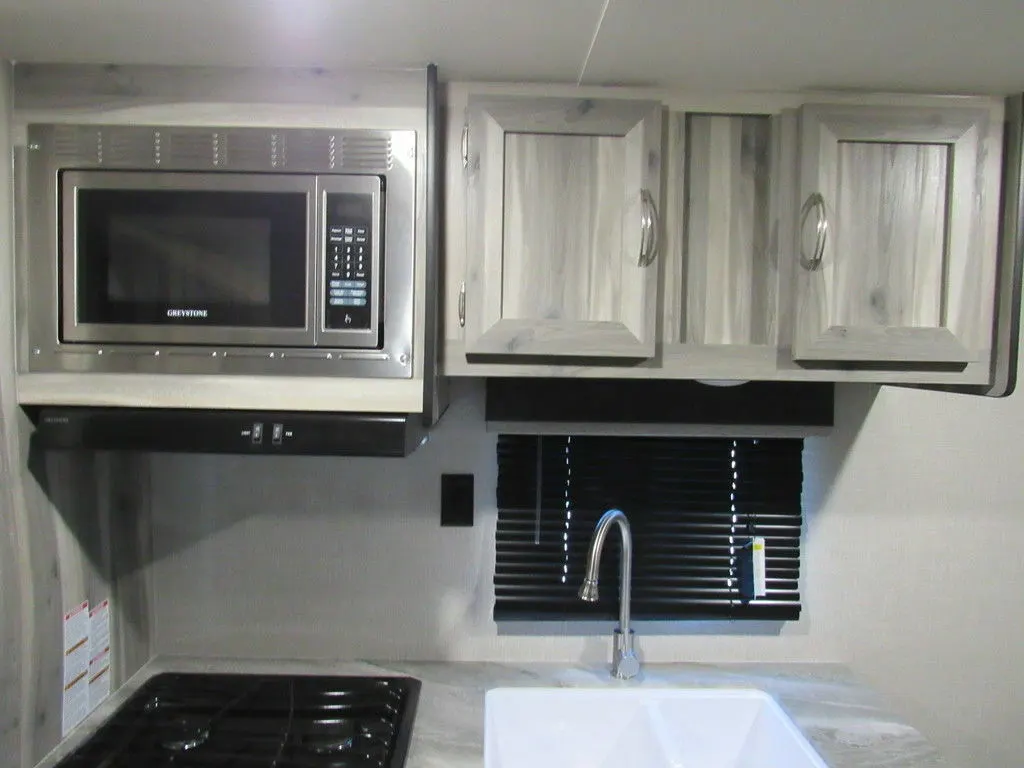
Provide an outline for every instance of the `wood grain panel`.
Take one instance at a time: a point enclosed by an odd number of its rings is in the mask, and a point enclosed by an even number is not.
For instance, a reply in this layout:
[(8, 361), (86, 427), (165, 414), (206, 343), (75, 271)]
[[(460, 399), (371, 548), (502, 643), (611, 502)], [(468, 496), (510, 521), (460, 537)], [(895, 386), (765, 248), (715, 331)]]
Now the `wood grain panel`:
[[(11, 323), (3, 323), (0, 332), (0, 586), (0, 726), (0, 753), (3, 764), (28, 768), (38, 763), (61, 740), (62, 644), (62, 616), (64, 609), (88, 599), (93, 604), (112, 597), (112, 621), (115, 628), (120, 620), (114, 574), (125, 549), (112, 535), (111, 524), (117, 517), (104, 500), (116, 489), (145, 494), (147, 475), (138, 467), (121, 466), (109, 470), (106, 458), (88, 454), (42, 454), (31, 447), (32, 424), (16, 402), (15, 331)], [(10, 164), (0, 167), (0, 317), (13, 317), (15, 282), (12, 272)], [(127, 637), (115, 638), (113, 686), (118, 685), (151, 654), (147, 643)], [(9, 67), (0, 65), (0, 146), (10, 146)], [(130, 545), (136, 575), (147, 573), (151, 560), (146, 518), (139, 516), (133, 523), (147, 532)], [(150, 627), (152, 619), (147, 610), (141, 625)]]
[(833, 281), (834, 299), (830, 304), (830, 324), (850, 326), (940, 327), (943, 323), (942, 310), (947, 202), (948, 145), (900, 143), (839, 142), (838, 159), (839, 182), (835, 204)]
[[(830, 232), (819, 268), (799, 270), (793, 348), (796, 359), (887, 363), (989, 363), (994, 305), (994, 276), (997, 262), (998, 166), (993, 162), (1001, 141), (1001, 126), (992, 123), (989, 111), (952, 107), (944, 109), (813, 105), (803, 108), (801, 122), (801, 199), (818, 192), (825, 198)], [(809, 254), (814, 216), (803, 231), (803, 251)]]
[(774, 342), (777, 272), (769, 253), (770, 123), (769, 117), (692, 115), (688, 118), (687, 267), (687, 341), (693, 343), (726, 344), (761, 344)]
[(622, 323), (613, 321), (593, 321), (532, 319), (524, 320), (509, 319), (497, 322), (474, 343), (472, 354), (540, 356), (551, 355), (558, 349), (572, 350), (564, 354), (597, 358), (608, 356), (632, 357), (637, 355), (636, 351), (644, 342)]
[[(867, 94), (827, 94), (828, 103), (820, 108), (849, 116), (852, 123), (871, 127), (892, 112), (910, 109), (885, 135), (898, 142), (942, 144), (975, 131), (978, 153), (972, 161), (962, 157), (955, 165), (974, 169), (964, 176), (962, 200), (972, 200), (971, 237), (979, 244), (972, 257), (958, 263), (948, 258), (949, 284), (962, 286), (963, 300), (947, 295), (944, 310), (951, 335), (976, 339), (970, 353), (978, 359), (965, 365), (893, 359), (831, 364), (826, 360), (805, 364), (793, 359), (794, 336), (799, 322), (809, 321), (827, 344), (838, 344), (850, 354), (850, 343), (893, 343), (901, 337), (914, 344), (915, 335), (858, 333), (829, 338), (828, 306), (823, 300), (826, 285), (806, 291), (807, 284), (821, 279), (827, 268), (813, 274), (799, 268), (796, 232), (801, 202), (801, 142), (800, 105), (807, 99), (797, 94), (766, 94), (733, 98), (700, 94), (661, 94), (655, 91), (615, 90), (628, 98), (662, 98), (669, 108), (663, 217), (665, 240), (661, 261), (659, 349), (655, 357), (628, 364), (532, 360), (495, 362), (466, 355), (471, 346), (458, 341), (461, 331), (454, 323), (448, 327), (444, 370), (450, 376), (549, 376), (615, 378), (749, 378), (775, 380), (983, 385), (989, 378), (991, 307), (984, 302), (970, 310), (968, 295), (993, 296), (995, 263), (975, 254), (993, 254), (997, 227), (1003, 105), (1001, 99)], [(687, 328), (689, 293), (695, 291), (692, 271), (696, 265), (685, 260), (689, 234), (685, 215), (689, 164), (687, 130), (690, 115), (712, 116), (735, 119), (741, 113), (771, 113), (768, 242), (764, 268), (778, 271), (778, 279), (762, 283), (777, 291), (765, 297), (768, 304), (767, 344), (694, 344)], [(604, 98), (610, 91), (594, 88), (579, 89), (547, 85), (457, 84), (450, 87), (459, 107), (474, 96)], [(449, 240), (446, 258), (456, 274), (449, 273), (447, 297), (452, 318), (467, 252), (462, 243)], [(449, 226), (465, 231), (463, 187), (448, 187)], [(457, 171), (461, 173), (460, 133), (451, 129), (449, 155), (459, 155)], [(933, 333), (927, 342), (930, 356), (950, 336)], [(820, 163), (813, 165), (814, 172), (825, 179)]]
[(521, 134), (508, 134), (505, 143), (504, 253), (502, 281), (502, 316), (506, 319), (543, 319), (585, 321), (615, 321), (620, 315), (622, 285), (616, 274), (622, 271), (624, 204), (622, 185), (625, 155), (621, 140), (607, 137)]
[(500, 320), (502, 309), (502, 291), (504, 216), (504, 152), (505, 138), (503, 128), (487, 113), (485, 105), (470, 106), (468, 111), (469, 133), (468, 141), (469, 161), (465, 179), (467, 212), (466, 259), (465, 267), (466, 299), (465, 339), (468, 349), (472, 349), (481, 335)]
[(553, 135), (585, 135), (622, 137), (631, 132), (642, 117), (652, 106), (652, 102), (641, 102), (628, 99), (579, 97), (573, 98), (544, 96), (527, 98), (508, 96), (504, 97), (489, 97), (486, 101), (486, 109), (489, 115), (508, 132)]
[(651, 357), (654, 353), (657, 322), (658, 267), (640, 267), (642, 190), (649, 191), (657, 206), (661, 190), (661, 108), (648, 102), (617, 102), (585, 104), (573, 99), (481, 99), (468, 101), (469, 153), (467, 173), (466, 346), (470, 354)]
[(31, 426), (22, 413), (17, 423), (21, 448), (19, 467), (23, 496), (19, 512), (21, 570), (26, 604), (22, 638), (27, 651), (21, 699), (27, 765), (33, 765), (60, 741), (62, 672), (61, 617), (64, 610), (88, 599), (91, 605), (111, 599), (112, 659), (112, 685), (114, 689), (151, 658), (151, 542), (148, 507), (148, 466), (137, 458), (82, 452), (39, 453), (30, 446)]
[(662, 217), (665, 240), (660, 259), (661, 272), (660, 276), (662, 312), (661, 340), (664, 345), (680, 344), (688, 336), (687, 321), (687, 284), (690, 277), (687, 273), (686, 249), (688, 145), (686, 114), (673, 113), (669, 116), (668, 123), (666, 170), (666, 190), (662, 212)]
[[(25, 671), (30, 651), (23, 639), (32, 604), (23, 553), (22, 495), (17, 461), (19, 457), (17, 424), (18, 410), (14, 384), (15, 336), (11, 321), (0, 324), (0, 652), (0, 755), (11, 766), (26, 766), (30, 753), (25, 736), (29, 729), (25, 721)], [(13, 227), (10, 219), (12, 182), (10, 162), (0, 165), (0, 318), (14, 318), (12, 238)], [(0, 146), (10, 147), (11, 87), (11, 66), (0, 61)]]
[(22, 561), (20, 556), (15, 493), (13, 487), (15, 469), (9, 448), (13, 442), (9, 435), (12, 423), (8, 418), (13, 400), (12, 377), (0, 375), (0, 650), (0, 692), (0, 752), (13, 764), (21, 764), (23, 724), (22, 715), (22, 689), (23, 651), (22, 636), (25, 606)]
[(769, 214), (770, 228), (768, 249), (770, 262), (777, 274), (776, 319), (774, 331), (775, 344), (778, 350), (778, 367), (793, 367), (792, 350), (796, 299), (795, 295), (799, 266), (795, 241), (799, 187), (799, 118), (796, 110), (787, 110), (772, 118), (772, 146), (770, 176)]
[(447, 374), (454, 377), (536, 376), (592, 378), (711, 379), (735, 380), (800, 381), (951, 385), (960, 383), (985, 384), (989, 379), (989, 366), (978, 362), (964, 366), (922, 363), (835, 366), (825, 365), (807, 366), (795, 361), (782, 349), (767, 345), (713, 345), (677, 344), (663, 346), (657, 358), (621, 364), (597, 364), (589, 360), (576, 363), (561, 361), (556, 364), (536, 362), (493, 362), (475, 358), (467, 359), (465, 346), (455, 340), (446, 344)]
[(151, 504), (151, 459), (148, 454), (107, 452), (97, 455), (98, 495), (98, 510), (100, 526), (105, 533), (104, 542), (109, 554), (107, 561), (107, 582), (113, 607), (111, 614), (111, 634), (115, 651), (112, 655), (113, 682), (118, 685), (126, 680), (152, 658), (153, 608), (153, 550)]

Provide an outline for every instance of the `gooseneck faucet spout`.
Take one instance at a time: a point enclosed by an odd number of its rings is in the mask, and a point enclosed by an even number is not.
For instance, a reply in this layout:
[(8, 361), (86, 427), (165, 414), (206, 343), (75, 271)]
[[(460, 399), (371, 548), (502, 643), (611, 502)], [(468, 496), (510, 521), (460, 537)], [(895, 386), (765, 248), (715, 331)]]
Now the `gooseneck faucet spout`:
[(613, 653), (612, 673), (616, 678), (628, 679), (638, 675), (640, 664), (633, 647), (633, 632), (630, 626), (631, 579), (632, 559), (632, 537), (628, 518), (620, 509), (610, 509), (600, 518), (593, 532), (589, 547), (585, 578), (578, 593), (581, 600), (595, 603), (599, 598), (598, 573), (601, 556), (609, 528), (616, 523), (621, 535), (620, 600), (619, 626), (615, 631)]

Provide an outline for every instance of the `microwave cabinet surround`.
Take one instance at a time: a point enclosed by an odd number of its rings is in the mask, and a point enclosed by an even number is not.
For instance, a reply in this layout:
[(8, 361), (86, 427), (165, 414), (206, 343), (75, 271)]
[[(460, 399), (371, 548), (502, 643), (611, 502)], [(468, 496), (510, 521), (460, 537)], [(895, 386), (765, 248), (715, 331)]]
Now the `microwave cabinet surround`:
[(401, 131), (80, 125), (33, 125), (28, 127), (29, 251), (25, 260), (29, 340), (28, 371), (231, 373), (408, 378), (412, 376), (416, 132)]

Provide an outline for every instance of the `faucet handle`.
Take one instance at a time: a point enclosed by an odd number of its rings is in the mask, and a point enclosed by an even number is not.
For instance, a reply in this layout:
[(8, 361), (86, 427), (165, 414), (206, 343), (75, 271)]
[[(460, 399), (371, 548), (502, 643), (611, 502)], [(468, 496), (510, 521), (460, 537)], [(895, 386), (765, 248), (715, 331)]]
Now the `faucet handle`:
[(612, 675), (619, 679), (629, 679), (635, 677), (640, 672), (640, 663), (633, 646), (634, 632), (631, 628), (626, 634), (619, 629), (615, 629), (614, 634), (614, 641), (612, 667)]

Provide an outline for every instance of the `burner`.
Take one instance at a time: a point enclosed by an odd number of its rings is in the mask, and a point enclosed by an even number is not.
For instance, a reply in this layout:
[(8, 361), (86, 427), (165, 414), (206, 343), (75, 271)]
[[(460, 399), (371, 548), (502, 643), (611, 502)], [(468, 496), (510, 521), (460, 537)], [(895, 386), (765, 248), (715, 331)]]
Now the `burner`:
[(203, 716), (193, 716), (178, 714), (173, 702), (154, 696), (144, 705), (143, 710), (149, 715), (157, 734), (157, 741), (163, 749), (172, 752), (186, 752), (192, 750), (206, 742), (210, 734), (210, 718)]
[(302, 735), (299, 739), (299, 743), (302, 749), (320, 755), (335, 755), (352, 750), (354, 746), (357, 732), (355, 722), (348, 720), (334, 720), (332, 721), (317, 721), (313, 723), (310, 731)]
[(187, 752), (205, 743), (210, 734), (210, 729), (182, 717), (176, 721), (170, 722), (160, 728), (162, 732), (159, 744), (165, 749), (172, 752)]
[(201, 760), (204, 768), (364, 768), (403, 768), (421, 684), (410, 678), (360, 678), (260, 675), (167, 674), (153, 677), (132, 696), (87, 741), (57, 764), (57, 768), (135, 768), (142, 765), (167, 766)]

